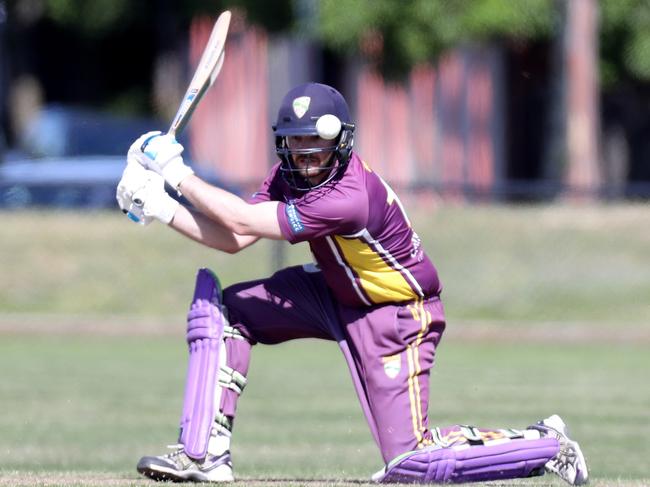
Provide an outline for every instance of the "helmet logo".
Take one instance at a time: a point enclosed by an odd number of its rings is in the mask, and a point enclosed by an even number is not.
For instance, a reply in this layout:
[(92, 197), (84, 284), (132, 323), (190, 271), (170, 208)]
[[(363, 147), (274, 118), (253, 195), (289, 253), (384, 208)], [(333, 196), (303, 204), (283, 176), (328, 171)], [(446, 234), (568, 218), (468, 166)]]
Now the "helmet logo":
[(294, 112), (298, 118), (302, 118), (305, 114), (309, 108), (311, 98), (307, 96), (301, 96), (293, 100), (292, 107)]

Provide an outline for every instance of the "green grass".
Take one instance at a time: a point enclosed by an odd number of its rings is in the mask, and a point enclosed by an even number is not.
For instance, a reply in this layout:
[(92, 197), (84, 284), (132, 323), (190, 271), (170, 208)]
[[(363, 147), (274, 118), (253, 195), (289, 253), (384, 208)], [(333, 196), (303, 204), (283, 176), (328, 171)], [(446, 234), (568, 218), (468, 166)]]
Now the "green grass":
[[(165, 445), (175, 441), (182, 394), (186, 356), (182, 336), (138, 338), (5, 335), (0, 343), (0, 367), (4, 372), (1, 384), (3, 413), (0, 418), (1, 475), (19, 472), (47, 478), (63, 475), (89, 476), (94, 479), (120, 478), (134, 482), (139, 479), (133, 468), (140, 455), (162, 453)], [(613, 481), (650, 482), (648, 467), (650, 424), (650, 393), (644, 377), (650, 363), (646, 346), (614, 347), (602, 344), (576, 346), (545, 344), (504, 345), (448, 341), (442, 345), (432, 377), (430, 416), (433, 425), (462, 424), (522, 427), (554, 411), (563, 415), (582, 444), (590, 463), (594, 485), (611, 485)], [(251, 367), (248, 387), (240, 403), (233, 452), (240, 479), (313, 479), (321, 482), (365, 480), (382, 463), (359, 408), (342, 359), (334, 343), (305, 340), (273, 347), (256, 347)], [(548, 476), (536, 481), (535, 485), (561, 485)]]
[[(430, 256), (438, 267), (444, 287), (444, 297), (450, 320), (477, 321), (492, 320), (516, 324), (523, 322), (572, 322), (608, 326), (650, 326), (650, 252), (650, 212), (647, 205), (583, 207), (443, 207), (432, 210), (411, 205), (410, 216)], [(0, 241), (0, 267), (4, 273), (0, 285), (0, 312), (94, 315), (182, 316), (189, 300), (196, 268), (207, 265), (218, 273), (224, 285), (268, 275), (273, 269), (274, 244), (282, 247), (287, 265), (311, 260), (306, 246), (261, 242), (235, 256), (206, 249), (154, 223), (145, 229), (131, 223), (118, 212), (104, 213), (2, 212), (3, 237)]]
[[(582, 444), (592, 468), (593, 485), (631, 487), (650, 485), (650, 392), (645, 375), (650, 368), (650, 252), (650, 212), (647, 205), (583, 207), (441, 207), (432, 211), (411, 206), (410, 216), (442, 278), (449, 327), (432, 374), (430, 415), (433, 425), (462, 424), (522, 427), (553, 412), (563, 415)], [(163, 453), (165, 445), (175, 441), (185, 373), (184, 319), (197, 267), (208, 266), (216, 271), (225, 285), (270, 274), (275, 246), (265, 241), (233, 257), (200, 247), (156, 224), (144, 229), (113, 213), (0, 212), (3, 224), (0, 252), (0, 486), (39, 485), (153, 485), (138, 478), (133, 467), (141, 455)], [(251, 367), (250, 383), (240, 404), (233, 450), (238, 474), (245, 485), (356, 485), (381, 465), (337, 348), (324, 342), (302, 341), (273, 347), (256, 347)], [(285, 264), (309, 261), (306, 246), (285, 246)], [(563, 485), (547, 476), (505, 485)]]

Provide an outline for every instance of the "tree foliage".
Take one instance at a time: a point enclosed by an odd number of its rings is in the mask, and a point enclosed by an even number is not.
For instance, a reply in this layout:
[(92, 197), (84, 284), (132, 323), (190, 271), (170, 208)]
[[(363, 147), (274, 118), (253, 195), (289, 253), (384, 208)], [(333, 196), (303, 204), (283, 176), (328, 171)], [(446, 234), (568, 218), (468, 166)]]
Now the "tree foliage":
[[(422, 62), (435, 60), (443, 50), (462, 43), (515, 39), (527, 41), (545, 39), (560, 33), (560, 13), (564, 3), (570, 0), (325, 0), (320, 1), (320, 35), (325, 44), (344, 53), (357, 53), (376, 66), (386, 75), (393, 78), (402, 76), (412, 67)], [(599, 0), (600, 15), (601, 69), (605, 85), (627, 77), (650, 81), (650, 0)]]
[(82, 0), (47, 0), (46, 5), (46, 15), (57, 24), (67, 28), (71, 28), (79, 31), (91, 38), (100, 37), (109, 33), (117, 28), (122, 23), (132, 19), (134, 12), (128, 0), (94, 0), (90, 2)]
[(76, 30), (89, 37), (98, 37), (111, 34), (111, 32), (120, 30), (120, 26), (125, 23), (155, 21), (162, 12), (175, 18), (179, 24), (184, 25), (195, 15), (214, 15), (228, 8), (239, 8), (246, 12), (250, 21), (272, 32), (290, 28), (292, 24), (293, 13), (291, 0), (275, 0), (271, 2), (264, 0), (210, 0), (158, 1), (154, 3), (123, 0), (44, 0), (48, 17), (56, 23)]
[(535, 39), (548, 37), (552, 33), (557, 17), (553, 0), (413, 0), (396, 1), (390, 0), (322, 0), (321, 4), (321, 33), (323, 41), (343, 52), (357, 52), (380, 68), (383, 73), (392, 78), (399, 77), (416, 64), (436, 59), (442, 51), (460, 43), (503, 38)]
[(601, 68), (605, 85), (610, 85), (625, 77), (629, 77), (649, 81), (650, 77), (650, 0), (600, 0), (601, 54)]
[[(155, 2), (155, 11), (164, 9), (182, 24), (198, 14), (213, 14), (226, 8), (236, 7), (245, 11), (250, 21), (272, 32), (289, 31), (312, 34), (327, 47), (345, 54), (356, 53), (375, 65), (389, 78), (399, 78), (419, 63), (435, 60), (444, 50), (462, 43), (517, 39), (525, 41), (547, 39), (558, 32), (561, 5), (569, 0), (261, 0), (186, 0), (181, 2), (169, 1)], [(606, 85), (627, 77), (650, 81), (650, 0), (599, 0), (601, 37), (601, 64), (602, 78)], [(126, 0), (44, 0), (47, 14), (54, 22), (77, 31), (90, 38), (108, 35), (119, 30), (124, 23), (155, 21), (151, 6), (146, 2), (130, 2)]]

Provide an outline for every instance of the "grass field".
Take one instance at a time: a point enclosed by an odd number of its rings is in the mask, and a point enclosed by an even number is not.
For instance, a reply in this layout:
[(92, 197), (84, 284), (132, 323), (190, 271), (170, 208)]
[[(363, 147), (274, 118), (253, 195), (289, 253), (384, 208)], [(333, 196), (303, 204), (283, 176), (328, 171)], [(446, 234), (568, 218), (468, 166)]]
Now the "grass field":
[[(433, 215), (412, 211), (412, 218), (443, 278), (449, 325), (432, 377), (430, 415), (432, 424), (470, 423), (482, 426), (522, 427), (555, 411), (565, 417), (589, 459), (593, 486), (650, 486), (650, 389), (646, 375), (650, 367), (650, 211), (644, 206), (588, 208), (442, 208)], [(0, 245), (2, 276), (0, 283), (0, 456), (0, 485), (154, 485), (138, 478), (134, 465), (142, 454), (160, 454), (176, 437), (186, 363), (183, 320), (196, 267), (207, 265), (217, 270), (225, 284), (268, 274), (272, 247), (263, 245), (231, 257), (203, 249), (153, 225), (143, 231), (117, 214), (1, 213), (5, 230)], [(247, 390), (240, 404), (233, 453), (238, 475), (244, 485), (358, 485), (381, 465), (336, 345), (309, 340), (255, 349)], [(563, 485), (547, 477), (498, 485)], [(306, 250), (296, 247), (287, 250), (286, 263), (306, 260)]]

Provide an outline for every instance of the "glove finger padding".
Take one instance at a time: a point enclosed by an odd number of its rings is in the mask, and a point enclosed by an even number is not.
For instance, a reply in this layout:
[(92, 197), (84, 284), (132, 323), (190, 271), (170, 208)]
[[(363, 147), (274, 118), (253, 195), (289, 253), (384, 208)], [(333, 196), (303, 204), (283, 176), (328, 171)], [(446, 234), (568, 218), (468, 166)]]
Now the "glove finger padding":
[(127, 156), (137, 156), (143, 154), (143, 147), (149, 140), (162, 135), (162, 131), (151, 131), (142, 135), (133, 142), (130, 147), (128, 151)]
[(128, 157), (145, 167), (162, 175), (167, 182), (176, 190), (184, 178), (194, 173), (192, 169), (184, 163), (182, 156), (183, 146), (177, 142), (174, 136), (157, 132), (149, 132), (138, 139), (131, 147)]
[(121, 209), (128, 211), (132, 201), (133, 193), (145, 186), (148, 180), (147, 171), (141, 165), (136, 162), (129, 160), (122, 174), (122, 176), (117, 186), (116, 193), (116, 199)]
[(166, 134), (162, 135), (154, 136), (143, 143), (142, 152), (157, 165), (162, 168), (163, 168), (174, 159), (181, 156), (184, 148), (175, 138), (173, 135)]
[(146, 225), (154, 218), (168, 225), (173, 218), (178, 207), (179, 203), (168, 195), (164, 189), (164, 181), (162, 177), (153, 171), (145, 171), (147, 180), (145, 185), (133, 193), (130, 213), (140, 218), (139, 223)]

